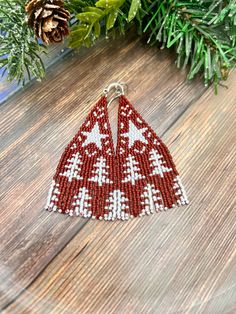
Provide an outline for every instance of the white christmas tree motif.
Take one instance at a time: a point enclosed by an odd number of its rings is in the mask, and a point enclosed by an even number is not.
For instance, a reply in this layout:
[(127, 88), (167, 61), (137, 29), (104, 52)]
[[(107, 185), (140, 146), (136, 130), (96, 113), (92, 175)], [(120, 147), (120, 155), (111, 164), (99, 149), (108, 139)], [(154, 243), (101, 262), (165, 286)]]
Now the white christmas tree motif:
[(179, 200), (177, 200), (177, 204), (179, 205), (183, 204), (181, 205), (189, 204), (189, 202), (183, 185), (179, 176), (176, 176), (175, 180), (174, 178), (174, 183), (173, 188), (175, 192), (175, 195), (179, 197)]
[(60, 173), (60, 176), (63, 176), (68, 177), (68, 181), (71, 182), (73, 178), (77, 178), (75, 179), (80, 180), (84, 179), (79, 175), (79, 173), (81, 170), (80, 164), (81, 166), (83, 163), (81, 160), (82, 157), (81, 156), (79, 152), (72, 154), (72, 158), (67, 160), (67, 161), (69, 164), (70, 165), (65, 165), (65, 169), (67, 170), (62, 173)]
[(161, 202), (161, 197), (159, 197), (160, 193), (160, 191), (156, 189), (155, 188), (154, 184), (147, 184), (144, 189), (144, 191), (141, 195), (142, 200), (141, 203), (144, 207), (141, 215), (146, 213), (147, 214), (153, 213), (153, 212), (163, 208), (164, 207), (160, 204)]
[(105, 205), (105, 209), (109, 210), (109, 211), (108, 215), (104, 215), (104, 218), (107, 220), (113, 220), (116, 218), (124, 220), (129, 218), (129, 214), (125, 212), (126, 211), (124, 210), (129, 208), (127, 204), (128, 200), (129, 199), (125, 197), (125, 193), (119, 190), (113, 190), (113, 191), (109, 193), (109, 198), (105, 201), (110, 204), (106, 206)]
[(105, 183), (109, 183), (107, 184), (114, 183), (108, 177), (108, 171), (109, 167), (110, 166), (106, 165), (106, 160), (103, 156), (97, 158), (97, 162), (94, 164), (94, 168), (95, 168), (92, 172), (95, 176), (91, 178), (87, 179), (90, 181), (97, 182), (99, 186), (101, 186)]
[(60, 194), (59, 186), (58, 182), (56, 185), (56, 182), (53, 180), (51, 185), (49, 191), (47, 199), (47, 202), (45, 208), (46, 209), (50, 211), (60, 211), (60, 209), (58, 209), (56, 203), (57, 203), (59, 194)]
[(75, 196), (74, 195), (75, 202), (71, 205), (73, 205), (76, 207), (74, 208), (76, 216), (77, 215), (81, 215), (84, 217), (91, 217), (92, 212), (89, 210), (91, 207), (91, 205), (90, 200), (93, 199), (89, 196), (88, 189), (85, 187), (83, 187), (79, 189), (79, 193)]
[(127, 162), (128, 163), (125, 163), (124, 167), (126, 167), (126, 170), (123, 172), (128, 174), (126, 178), (121, 181), (123, 182), (131, 182), (133, 186), (134, 185), (136, 180), (145, 178), (145, 176), (139, 173), (140, 169), (137, 165), (139, 164), (135, 159), (135, 157), (131, 155), (130, 155), (126, 158)]
[(161, 175), (159, 176), (164, 177), (163, 173), (172, 171), (172, 168), (169, 168), (165, 166), (165, 164), (166, 162), (162, 160), (163, 158), (163, 156), (158, 153), (155, 149), (152, 149), (150, 152), (150, 156), (149, 160), (152, 161), (151, 166), (154, 167), (154, 168), (151, 174), (150, 174), (151, 176), (156, 175)]

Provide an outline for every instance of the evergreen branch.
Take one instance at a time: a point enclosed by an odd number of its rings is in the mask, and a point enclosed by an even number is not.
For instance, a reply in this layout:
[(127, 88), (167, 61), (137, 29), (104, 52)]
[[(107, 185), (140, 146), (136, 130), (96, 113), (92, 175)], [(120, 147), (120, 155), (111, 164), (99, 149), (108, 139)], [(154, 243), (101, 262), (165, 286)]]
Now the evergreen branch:
[[(177, 67), (185, 67), (190, 64), (188, 79), (192, 79), (198, 72), (203, 72), (205, 85), (214, 82), (216, 87), (220, 80), (226, 80), (230, 69), (235, 66), (236, 56), (236, 48), (235, 44), (236, 38), (236, 1), (229, 1), (164, 1), (156, 1), (149, 9), (146, 17), (147, 23), (143, 32), (149, 31), (149, 43), (154, 44), (158, 41), (162, 43), (162, 48), (175, 46), (177, 54)], [(148, 6), (148, 1), (144, 1), (146, 6)]]
[(45, 47), (37, 42), (31, 29), (29, 29), (26, 21), (26, 17), (24, 9), (24, 1), (16, 0), (11, 0), (11, 2), (7, 0), (0, 0), (0, 69), (3, 69), (2, 76), (7, 72), (7, 77), (9, 81), (15, 79), (20, 83), (25, 83), (26, 75), (30, 80), (32, 75), (39, 80), (45, 75), (45, 71), (43, 63), (40, 56)]
[[(231, 68), (235, 66), (236, 56), (236, 0), (156, 0), (65, 0), (65, 6), (70, 12), (72, 16), (71, 23), (71, 32), (69, 38), (69, 46), (74, 49), (82, 46), (91, 47), (101, 35), (114, 37), (116, 33), (125, 34), (125, 30), (131, 22), (135, 25), (140, 35), (148, 33), (148, 43), (152, 45), (160, 44), (162, 48), (175, 48), (177, 55), (177, 67), (189, 67), (188, 79), (192, 79), (199, 73), (204, 73), (204, 81), (206, 85), (212, 82), (217, 86), (220, 81), (226, 79)], [(9, 80), (15, 79), (24, 82), (26, 72), (29, 78), (33, 76), (39, 79), (43, 77), (45, 70), (40, 56), (45, 47), (36, 40), (33, 30), (29, 29), (26, 20), (26, 14), (24, 10), (25, 0), (0, 0), (0, 67), (4, 74), (7, 70)]]
[[(119, 29), (123, 34), (125, 25), (132, 20), (133, 20), (136, 15), (137, 14), (141, 4), (140, 0), (133, 0), (129, 1), (121, 0), (99, 0), (96, 2), (94, 2), (94, 6), (91, 6), (91, 0), (89, 6), (85, 6), (87, 2), (81, 0), (76, 10), (75, 0), (69, 0), (66, 5), (68, 9), (73, 8), (77, 20), (75, 24), (72, 28), (69, 40), (69, 48), (78, 48), (83, 45), (87, 47), (93, 45), (96, 40), (101, 34), (102, 27), (106, 29), (104, 32), (108, 37), (108, 31), (114, 28), (114, 27)], [(128, 9), (127, 8), (127, 3), (129, 4)]]

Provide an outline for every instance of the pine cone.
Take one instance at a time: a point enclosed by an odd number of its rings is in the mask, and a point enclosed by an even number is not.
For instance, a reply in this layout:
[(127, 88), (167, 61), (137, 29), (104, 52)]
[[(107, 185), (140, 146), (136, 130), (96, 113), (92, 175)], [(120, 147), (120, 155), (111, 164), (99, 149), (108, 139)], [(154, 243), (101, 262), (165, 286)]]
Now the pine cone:
[(61, 42), (69, 33), (68, 21), (70, 17), (70, 13), (64, 9), (64, 0), (31, 0), (26, 4), (25, 9), (28, 14), (28, 22), (29, 26), (33, 28), (37, 37), (41, 39), (45, 44), (56, 43)]

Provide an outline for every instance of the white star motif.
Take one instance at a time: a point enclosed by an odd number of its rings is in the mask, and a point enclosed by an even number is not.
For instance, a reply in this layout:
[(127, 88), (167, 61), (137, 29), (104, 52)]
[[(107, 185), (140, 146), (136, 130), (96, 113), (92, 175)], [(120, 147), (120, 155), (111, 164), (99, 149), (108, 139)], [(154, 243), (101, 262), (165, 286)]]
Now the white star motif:
[(83, 147), (91, 143), (97, 144), (95, 145), (100, 149), (102, 149), (102, 146), (101, 139), (106, 138), (108, 135), (100, 133), (99, 128), (98, 122), (97, 121), (91, 131), (87, 132), (83, 131), (82, 134), (87, 136), (87, 138), (82, 145), (82, 147)]
[(140, 141), (146, 144), (148, 143), (148, 142), (144, 136), (143, 137), (143, 133), (148, 129), (146, 128), (138, 129), (131, 120), (130, 122), (129, 120), (129, 131), (127, 133), (121, 134), (123, 136), (128, 138), (129, 142), (129, 148), (130, 148), (134, 145), (135, 141), (139, 140)]

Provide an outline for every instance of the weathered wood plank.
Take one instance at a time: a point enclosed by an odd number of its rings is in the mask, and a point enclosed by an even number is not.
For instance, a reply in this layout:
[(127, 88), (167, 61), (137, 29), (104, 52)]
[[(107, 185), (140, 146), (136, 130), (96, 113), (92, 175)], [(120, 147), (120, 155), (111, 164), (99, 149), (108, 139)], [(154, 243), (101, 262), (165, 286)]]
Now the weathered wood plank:
[[(82, 241), (81, 229), (87, 220), (73, 219), (60, 215), (51, 215), (42, 210), (51, 178), (64, 147), (76, 132), (85, 117), (98, 98), (104, 85), (114, 80), (121, 80), (127, 82), (129, 87), (129, 98), (158, 133), (161, 136), (178, 118), (205, 91), (200, 81), (190, 84), (185, 81), (185, 73), (180, 73), (173, 63), (174, 56), (167, 52), (159, 52), (154, 48), (148, 48), (131, 34), (128, 38), (106, 45), (102, 43), (90, 50), (68, 59), (50, 70), (46, 79), (42, 84), (32, 83), (30, 87), (10, 100), (1, 107), (0, 123), (1, 127), (0, 133), (1, 183), (0, 197), (1, 201), (1, 267), (0, 274), (1, 306), (6, 307), (10, 304), (20, 304), (17, 300), (30, 299), (34, 297), (26, 291), (33, 289), (39, 275), (56, 256), (60, 259), (62, 249), (75, 237), (81, 239), (77, 244), (80, 251), (86, 243)], [(95, 228), (94, 236), (98, 237), (97, 231), (101, 232), (101, 239), (104, 232), (115, 229), (120, 232), (130, 230), (130, 239), (138, 239), (136, 233), (143, 237), (151, 221), (148, 217), (141, 225), (139, 220), (128, 225), (87, 223), (86, 228)], [(134, 262), (134, 257), (140, 254), (140, 248), (149, 243), (149, 237), (143, 242), (137, 242), (133, 249), (133, 256), (127, 255)], [(111, 124), (116, 125), (115, 107), (111, 107)], [(166, 219), (174, 214), (170, 213), (153, 219)], [(176, 139), (172, 146), (176, 147), (176, 143), (180, 143), (181, 133)], [(154, 227), (150, 227), (155, 237), (157, 231)], [(178, 155), (178, 150), (174, 150), (178, 160), (183, 160)], [(73, 285), (66, 281), (67, 286), (73, 289)], [(87, 247), (81, 252), (81, 257), (87, 251)], [(100, 277), (94, 277), (94, 281), (98, 283)], [(209, 91), (212, 99), (218, 99)], [(117, 243), (117, 248), (123, 249), (122, 245)], [(93, 289), (93, 283), (85, 289)], [(115, 256), (119, 258), (120, 252), (116, 251)], [(160, 229), (165, 230), (166, 221)], [(177, 211), (182, 216), (186, 211)], [(109, 239), (115, 246), (116, 240)], [(58, 288), (62, 283), (60, 275)], [(115, 285), (112, 292), (117, 293)], [(21, 305), (15, 310), (20, 311)], [(71, 297), (65, 294), (65, 299)], [(9, 311), (15, 309), (9, 306)], [(105, 291), (107, 296), (110, 291)]]
[[(234, 313), (236, 309), (236, 291), (235, 287), (236, 273), (235, 242), (236, 238), (235, 205), (236, 180), (235, 175), (235, 134), (230, 127), (234, 124), (236, 116), (236, 95), (233, 89), (236, 79), (236, 71), (229, 80), (230, 90), (220, 90), (220, 94), (217, 98), (209, 91), (190, 107), (166, 133), (164, 139), (171, 149), (181, 172), (192, 204), (185, 208), (181, 208), (124, 223), (120, 222), (110, 223), (94, 221), (89, 221), (64, 249), (6, 311), (6, 313), (32, 313), (106, 313)], [(52, 213), (47, 223), (50, 224), (58, 215)]]

